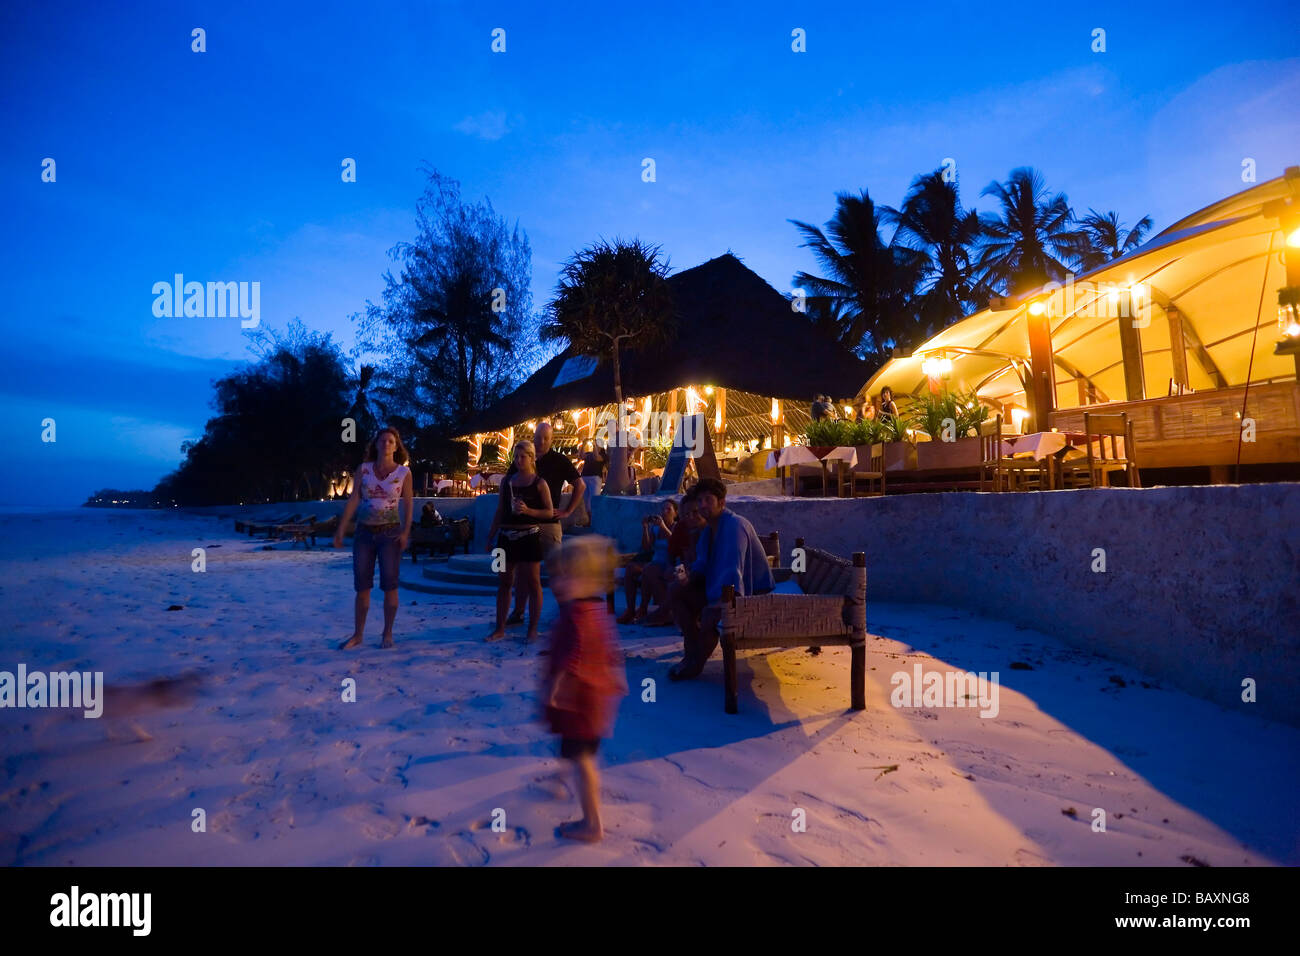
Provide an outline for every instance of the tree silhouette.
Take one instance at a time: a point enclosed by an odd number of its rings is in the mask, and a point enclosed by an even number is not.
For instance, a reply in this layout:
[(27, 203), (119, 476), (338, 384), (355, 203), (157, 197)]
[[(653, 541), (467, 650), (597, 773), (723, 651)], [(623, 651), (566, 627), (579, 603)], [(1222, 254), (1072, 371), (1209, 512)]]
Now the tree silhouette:
[(814, 312), (822, 316), (832, 316), (839, 325), (839, 341), (854, 351), (885, 355), (890, 348), (906, 348), (923, 337), (923, 330), (909, 309), (911, 296), (923, 268), (923, 258), (919, 252), (897, 243), (897, 234), (886, 243), (880, 232), (888, 218), (863, 189), (860, 194), (838, 193), (835, 213), (824, 229), (800, 221), (790, 220), (805, 239), (801, 247), (810, 248), (826, 273), (823, 277), (800, 272), (793, 278), (796, 285), (808, 290), (810, 299), (833, 299), (841, 304), (832, 310), (819, 303)]
[(667, 280), (668, 264), (659, 258), (659, 247), (636, 241), (616, 240), (612, 243), (602, 240), (574, 254), (562, 267), (560, 279), (549, 309), (551, 317), (539, 333), (544, 342), (566, 341), (580, 354), (610, 359), (612, 365), (615, 401), (622, 405), (621, 358), (622, 349), (645, 349), (669, 341), (676, 332), (676, 314)]
[(1153, 221), (1150, 216), (1143, 216), (1132, 229), (1126, 230), (1117, 213), (1112, 211), (1103, 214), (1090, 209), (1089, 214), (1079, 221), (1083, 238), (1077, 257), (1080, 271), (1088, 271), (1120, 257), (1140, 246), (1145, 236), (1153, 227)]
[(955, 182), (945, 181), (941, 169), (914, 178), (900, 209), (885, 207), (883, 216), (897, 227), (895, 239), (920, 254), (920, 271), (912, 303), (925, 336), (931, 335), (957, 319), (987, 304), (990, 292), (978, 279), (973, 262), (974, 251), (983, 230), (977, 211), (963, 209)]
[(982, 235), (978, 264), (981, 278), (990, 288), (1010, 295), (1043, 285), (1047, 282), (1064, 280), (1071, 270), (1067, 264), (1077, 258), (1082, 235), (1073, 229), (1072, 213), (1064, 193), (1048, 196), (1042, 174), (1029, 167), (1013, 169), (1006, 183), (991, 182), (981, 193), (997, 198), (1000, 213), (981, 215)]

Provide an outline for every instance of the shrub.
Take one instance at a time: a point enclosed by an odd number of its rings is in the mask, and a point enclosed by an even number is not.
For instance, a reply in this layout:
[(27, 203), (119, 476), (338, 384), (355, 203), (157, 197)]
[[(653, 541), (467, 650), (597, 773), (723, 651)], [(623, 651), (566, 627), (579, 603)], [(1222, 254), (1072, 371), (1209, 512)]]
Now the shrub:
[(967, 437), (972, 427), (978, 434), (978, 428), (985, 418), (987, 410), (973, 390), (965, 393), (944, 391), (937, 395), (930, 394), (914, 399), (904, 416), (907, 424), (937, 441), (943, 438), (945, 421), (952, 420), (955, 425), (954, 433), (956, 438)]

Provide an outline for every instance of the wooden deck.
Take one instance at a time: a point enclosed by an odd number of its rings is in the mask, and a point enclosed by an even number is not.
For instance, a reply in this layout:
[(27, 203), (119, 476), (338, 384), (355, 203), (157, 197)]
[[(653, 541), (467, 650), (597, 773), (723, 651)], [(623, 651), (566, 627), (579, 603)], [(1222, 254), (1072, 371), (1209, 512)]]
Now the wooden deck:
[[(1084, 431), (1083, 413), (1127, 413), (1133, 424), (1137, 461), (1140, 468), (1217, 467), (1236, 464), (1244, 390), (1244, 386), (1131, 402), (1117, 402), (1060, 410), (1049, 415), (1051, 427), (1064, 431)], [(1251, 386), (1245, 416), (1255, 420), (1255, 441), (1241, 442), (1242, 464), (1287, 463), (1300, 462), (1300, 383), (1286, 382)]]

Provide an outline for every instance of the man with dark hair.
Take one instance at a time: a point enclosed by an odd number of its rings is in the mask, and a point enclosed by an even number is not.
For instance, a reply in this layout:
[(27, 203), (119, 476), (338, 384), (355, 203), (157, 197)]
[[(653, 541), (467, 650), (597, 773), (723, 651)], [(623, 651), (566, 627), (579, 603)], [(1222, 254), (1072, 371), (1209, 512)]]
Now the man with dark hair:
[(683, 634), (684, 653), (682, 661), (669, 670), (670, 680), (696, 678), (717, 646), (719, 638), (717, 627), (721, 617), (722, 591), (728, 585), (733, 586), (738, 597), (766, 593), (773, 589), (774, 582), (763, 546), (750, 522), (725, 507), (726, 485), (718, 479), (703, 478), (695, 486), (698, 510), (705, 522), (696, 544), (696, 557), (687, 584), (676, 589), (672, 602), (674, 617)]

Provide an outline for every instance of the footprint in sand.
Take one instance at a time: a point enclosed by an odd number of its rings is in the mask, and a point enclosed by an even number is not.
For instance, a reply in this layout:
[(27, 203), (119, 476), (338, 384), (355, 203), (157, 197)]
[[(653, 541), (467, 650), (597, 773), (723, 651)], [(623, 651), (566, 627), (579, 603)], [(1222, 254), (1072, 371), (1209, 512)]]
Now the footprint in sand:
[(530, 798), (536, 800), (574, 800), (574, 795), (562, 772), (555, 773), (534, 778), (533, 782), (525, 788), (525, 794)]
[(465, 866), (479, 866), (486, 865), (490, 860), (490, 853), (486, 848), (481, 846), (476, 842), (473, 834), (468, 831), (460, 831), (450, 840), (448, 848), (453, 858), (457, 864)]
[(520, 826), (510, 827), (500, 832), (491, 831), (491, 821), (475, 820), (469, 826), (469, 830), (477, 833), (486, 830), (495, 834), (497, 843), (511, 843), (522, 844), (525, 849), (531, 846), (531, 833), (525, 828)]
[(1039, 854), (1024, 848), (1017, 850), (1013, 857), (1013, 864), (1017, 866), (1028, 867), (1042, 867), (1052, 865), (1051, 861), (1047, 858)]
[(367, 838), (374, 840), (388, 840), (398, 835), (402, 829), (402, 824), (395, 819), (388, 817), (382, 807), (376, 803), (351, 807), (343, 815), (349, 821), (360, 824), (361, 833)]

